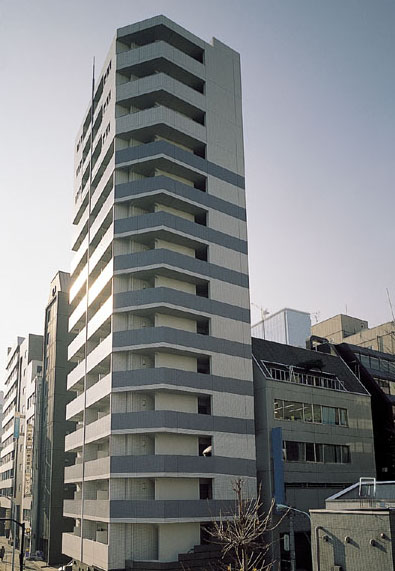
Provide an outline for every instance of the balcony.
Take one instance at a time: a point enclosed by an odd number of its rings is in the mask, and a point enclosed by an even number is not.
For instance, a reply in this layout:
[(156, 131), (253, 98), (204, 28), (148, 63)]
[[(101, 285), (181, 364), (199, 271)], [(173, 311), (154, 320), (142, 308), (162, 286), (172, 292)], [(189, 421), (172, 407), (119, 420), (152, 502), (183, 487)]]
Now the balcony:
[(86, 480), (90, 479), (109, 478), (110, 474), (110, 458), (108, 455), (107, 457), (99, 458), (95, 460), (89, 461), (85, 463), (85, 478)]
[[(90, 286), (89, 291), (89, 306), (91, 306), (92, 302), (96, 299), (104, 288), (112, 278), (112, 259), (111, 259), (102, 270), (98, 276), (95, 280)], [(112, 227), (108, 230), (111, 230), (111, 234), (110, 241), (111, 242), (113, 231)]]
[(111, 429), (111, 414), (108, 414), (86, 426), (86, 443), (95, 441), (106, 437), (110, 435)]
[(84, 395), (83, 393), (79, 395), (79, 396), (75, 398), (66, 405), (66, 420), (77, 420), (77, 418), (82, 412), (84, 408)]
[(86, 253), (88, 246), (88, 236), (86, 236), (82, 242), (78, 250), (74, 255), (72, 259), (71, 264), (70, 273), (73, 275), (78, 267), (79, 267), (81, 262), (83, 258)]
[(114, 194), (113, 189), (107, 197), (104, 203), (98, 213), (91, 226), (90, 233), (91, 241), (93, 241), (96, 235), (96, 234), (103, 224), (103, 223), (110, 214), (112, 220), (112, 209), (114, 198)]
[(77, 465), (69, 466), (65, 467), (64, 478), (64, 482), (67, 483), (72, 483), (77, 482), (82, 480), (82, 464), (75, 464)]
[(77, 225), (73, 228), (72, 243), (72, 250), (77, 250), (80, 244), (80, 239), (81, 235), (86, 234), (86, 227), (88, 220), (89, 210), (90, 209), (86, 208), (81, 217)]
[(88, 539), (83, 539), (83, 560), (86, 565), (101, 569), (108, 569), (108, 545), (101, 540), (107, 539), (106, 532), (96, 532), (96, 541)]
[(83, 430), (84, 429), (80, 428), (74, 432), (67, 435), (66, 434), (65, 441), (65, 451), (72, 451), (82, 447), (83, 443)]
[(109, 519), (109, 503), (108, 499), (106, 500), (101, 500), (98, 499), (94, 500), (84, 500), (84, 516), (91, 517), (104, 521)]
[(204, 65), (176, 48), (163, 41), (156, 41), (155, 43), (149, 44), (142, 47), (123, 52), (117, 54), (117, 71), (142, 76), (150, 75), (154, 72), (165, 72), (175, 79), (195, 89), (202, 91), (202, 86), (205, 75), (205, 70)]
[[(112, 311), (112, 297), (110, 296), (107, 300), (94, 315), (88, 324), (88, 339), (91, 339), (92, 337), (110, 316)], [(68, 348), (68, 357), (69, 361), (73, 361), (73, 357), (84, 347), (86, 339), (86, 328), (84, 327), (71, 343)]]
[(90, 272), (93, 272), (96, 266), (111, 244), (113, 237), (113, 224), (108, 229), (90, 257)]
[(87, 265), (85, 265), (85, 266), (75, 280), (73, 284), (70, 289), (69, 300), (71, 304), (74, 299), (79, 292), (83, 286), (86, 280), (87, 276)]
[(113, 300), (112, 296), (110, 296), (95, 314), (89, 322), (88, 325), (88, 339), (92, 337), (92, 336), (103, 324), (110, 316), (112, 312)]
[(62, 553), (68, 555), (71, 559), (80, 560), (81, 556), (81, 538), (78, 536), (71, 533), (62, 533)]
[(106, 188), (108, 189), (108, 185), (113, 187), (113, 182), (112, 180), (113, 176), (113, 172), (115, 165), (115, 159), (114, 154), (106, 167), (103, 173), (100, 181), (97, 186), (93, 191), (91, 198), (91, 210), (93, 211), (96, 207), (101, 199), (102, 195)]
[(70, 517), (77, 518), (81, 517), (81, 506), (82, 500), (73, 499), (71, 500), (64, 500), (63, 504), (63, 508), (64, 516), (66, 517)]
[(86, 391), (86, 407), (92, 406), (97, 402), (106, 396), (110, 394), (111, 390), (111, 374), (108, 374), (92, 386)]
[(194, 106), (204, 110), (206, 105), (204, 95), (200, 93), (188, 86), (172, 78), (168, 75), (164, 73), (157, 73), (153, 75), (118, 85), (117, 90), (117, 103), (121, 103), (126, 100), (145, 95), (160, 90), (165, 91), (189, 103)]
[(73, 388), (77, 383), (83, 379), (85, 372), (85, 360), (83, 360), (70, 372), (67, 378), (67, 390), (73, 390)]
[(110, 355), (112, 351), (112, 335), (110, 334), (88, 355), (87, 360), (87, 371), (88, 373), (103, 361), (106, 357)]
[(81, 321), (85, 313), (86, 309), (86, 295), (84, 295), (84, 296), (70, 316), (69, 321), (69, 332), (73, 331), (74, 328), (77, 323)]
[(169, 129), (174, 129), (188, 136), (194, 141), (206, 142), (206, 129), (201, 125), (179, 113), (163, 106), (159, 106), (153, 108), (119, 117), (117, 120), (117, 135), (137, 133), (143, 129), (146, 132), (150, 131), (152, 137), (157, 135), (157, 125), (166, 125)]

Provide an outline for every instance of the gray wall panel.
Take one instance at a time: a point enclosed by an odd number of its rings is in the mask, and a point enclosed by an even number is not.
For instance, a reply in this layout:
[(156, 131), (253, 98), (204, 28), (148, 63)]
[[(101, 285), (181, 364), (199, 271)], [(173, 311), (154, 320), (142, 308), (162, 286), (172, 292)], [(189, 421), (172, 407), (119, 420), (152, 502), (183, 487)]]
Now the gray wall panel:
[(221, 417), (201, 414), (187, 413), (165, 410), (160, 410), (156, 411), (145, 411), (129, 413), (113, 413), (111, 419), (111, 431), (143, 429), (147, 428), (154, 429), (158, 428), (188, 430), (207, 432), (223, 432), (239, 434), (254, 434), (254, 421), (250, 419), (242, 419), (230, 417)]
[(208, 208), (214, 209), (241, 220), (246, 220), (246, 210), (243, 208), (202, 191), (165, 176), (156, 176), (121, 184), (115, 185), (115, 201), (130, 197), (134, 197), (159, 190), (164, 190)]
[(238, 252), (248, 254), (247, 242), (239, 239), (227, 234), (214, 230), (210, 228), (182, 218), (166, 212), (158, 211), (160, 212), (151, 213), (127, 218), (119, 219), (114, 222), (114, 233), (115, 237), (124, 234), (132, 234), (137, 231), (154, 229), (160, 226), (184, 233), (205, 242), (215, 243)]
[(162, 455), (142, 455), (138, 456), (113, 456), (111, 459), (111, 472), (119, 474), (126, 473), (154, 473), (158, 472), (179, 473), (211, 473), (240, 476), (246, 476), (255, 477), (256, 473), (256, 467), (255, 460), (210, 456), (212, 457), (192, 456)]
[(145, 266), (156, 265), (163, 265), (172, 266), (177, 269), (184, 270), (216, 279), (236, 285), (247, 288), (249, 287), (249, 280), (248, 275), (213, 264), (185, 255), (165, 249), (153, 249), (145, 251), (129, 254), (120, 255), (114, 257), (114, 270), (141, 269)]
[(206, 390), (251, 396), (253, 395), (253, 385), (251, 381), (247, 381), (194, 372), (168, 368), (151, 368), (128, 371), (118, 371), (112, 373), (112, 385), (113, 389), (130, 387), (160, 383), (174, 385), (174, 387), (189, 387), (196, 388), (197, 392)]
[(245, 188), (245, 178), (229, 170), (180, 148), (165, 141), (158, 141), (128, 148), (117, 151), (115, 155), (115, 160), (116, 166), (129, 162), (149, 157), (153, 158), (157, 155), (165, 155), (190, 166), (222, 180), (240, 188)]
[(215, 315), (248, 323), (250, 322), (250, 311), (246, 309), (206, 298), (165, 287), (158, 287), (156, 288), (149, 288), (142, 290), (132, 291), (119, 293), (114, 295), (114, 309), (118, 309), (143, 305), (148, 304), (157, 304), (166, 303)]
[(137, 345), (167, 344), (181, 347), (198, 349), (205, 352), (214, 352), (236, 356), (248, 359), (251, 358), (251, 345), (219, 338), (216, 338), (209, 335), (203, 335), (169, 327), (146, 327), (142, 329), (119, 331), (113, 332), (113, 342), (114, 350), (121, 349), (125, 347), (133, 347)]

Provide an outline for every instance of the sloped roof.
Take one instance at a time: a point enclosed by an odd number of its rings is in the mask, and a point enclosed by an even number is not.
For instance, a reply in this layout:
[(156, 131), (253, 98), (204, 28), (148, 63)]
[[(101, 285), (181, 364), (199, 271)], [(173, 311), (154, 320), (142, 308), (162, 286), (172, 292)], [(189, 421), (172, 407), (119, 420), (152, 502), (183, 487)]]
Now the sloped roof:
[[(311, 369), (334, 375), (344, 384), (346, 391), (361, 394), (369, 395), (369, 393), (351, 370), (342, 359), (338, 356), (283, 344), (252, 337), (252, 348), (253, 356), (259, 361), (282, 364), (286, 366), (297, 366), (310, 365)], [(319, 367), (312, 366), (315, 362), (321, 362)]]

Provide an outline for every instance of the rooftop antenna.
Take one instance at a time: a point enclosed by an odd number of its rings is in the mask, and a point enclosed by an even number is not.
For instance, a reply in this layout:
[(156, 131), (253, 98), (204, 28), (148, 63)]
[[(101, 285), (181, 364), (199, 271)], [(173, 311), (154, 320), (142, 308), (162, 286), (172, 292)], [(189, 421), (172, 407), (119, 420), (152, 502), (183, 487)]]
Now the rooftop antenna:
[(386, 289), (388, 300), (390, 307), (391, 311), (392, 319), (393, 324), (395, 325), (395, 319), (393, 307), (390, 296), (389, 290), (387, 287)]
[(267, 308), (263, 308), (262, 306), (258, 305), (253, 302), (252, 301), (250, 305), (255, 307), (260, 310), (261, 316), (261, 320), (264, 321), (265, 319), (270, 313)]
[(318, 309), (318, 311), (311, 313), (311, 317), (314, 318), (316, 324), (317, 322), (318, 324), (320, 317), (321, 313)]

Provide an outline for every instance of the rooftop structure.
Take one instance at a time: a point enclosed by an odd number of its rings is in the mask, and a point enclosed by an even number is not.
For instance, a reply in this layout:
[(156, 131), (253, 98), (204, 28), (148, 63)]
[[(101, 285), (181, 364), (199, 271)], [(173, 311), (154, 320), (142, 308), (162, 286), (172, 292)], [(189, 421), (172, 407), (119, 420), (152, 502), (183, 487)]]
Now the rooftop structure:
[(252, 336), (266, 340), (304, 348), (306, 345), (306, 340), (311, 336), (311, 323), (310, 314), (302, 311), (286, 308), (269, 315), (251, 327)]
[(330, 497), (326, 501), (326, 508), (321, 510), (311, 510), (312, 529), (314, 529), (312, 536), (313, 571), (321, 571), (325, 569), (355, 571), (371, 571), (372, 569), (391, 570), (395, 568), (394, 540), (395, 518), (395, 481), (376, 482), (374, 478), (361, 478), (359, 482)]

